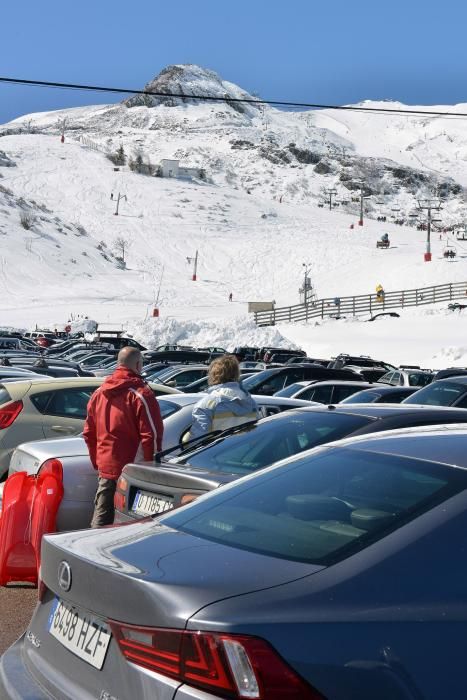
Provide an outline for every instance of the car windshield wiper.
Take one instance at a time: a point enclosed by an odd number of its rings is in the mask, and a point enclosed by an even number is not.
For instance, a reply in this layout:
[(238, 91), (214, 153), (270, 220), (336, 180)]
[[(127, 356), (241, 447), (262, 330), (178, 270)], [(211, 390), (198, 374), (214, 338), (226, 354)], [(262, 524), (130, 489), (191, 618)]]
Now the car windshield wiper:
[(177, 450), (181, 450), (181, 454), (187, 451), (189, 452), (195, 442), (197, 448), (220, 438), (223, 438), (242, 430), (253, 426), (257, 423), (257, 420), (249, 421), (233, 427), (222, 430), (216, 430), (201, 436), (196, 437), (167, 449), (159, 452), (155, 452), (154, 459), (155, 463), (160, 463), (165, 456)]

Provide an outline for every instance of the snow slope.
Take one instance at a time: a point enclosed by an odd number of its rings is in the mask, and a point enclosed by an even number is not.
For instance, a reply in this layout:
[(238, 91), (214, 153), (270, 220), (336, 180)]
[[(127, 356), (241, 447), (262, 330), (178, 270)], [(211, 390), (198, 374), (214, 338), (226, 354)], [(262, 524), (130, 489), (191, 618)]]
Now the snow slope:
[[(441, 354), (464, 357), (467, 344), (463, 317), (438, 311), (441, 331), (428, 343), (436, 318), (425, 311), (404, 314), (400, 320), (370, 324), (330, 322), (316, 326), (259, 330), (245, 320), (247, 300), (275, 300), (278, 306), (297, 302), (305, 263), (311, 263), (311, 277), (319, 296), (373, 293), (377, 282), (390, 290), (467, 280), (467, 242), (455, 242), (458, 257), (448, 262), (442, 256), (448, 234), (432, 234), (433, 262), (423, 262), (426, 232), (366, 218), (364, 227), (349, 228), (357, 219), (355, 202), (333, 211), (318, 207), (324, 187), (336, 187), (341, 200), (352, 195), (342, 174), (366, 173), (373, 187), (387, 188), (384, 209), (397, 204), (407, 213), (414, 205), (417, 195), (430, 194), (431, 188), (443, 183), (452, 192), (443, 209), (443, 223), (462, 222), (464, 198), (462, 166), (464, 139), (460, 121), (365, 115), (345, 112), (287, 113), (269, 108), (240, 110), (229, 104), (194, 103), (188, 97), (201, 86), (208, 93), (226, 89), (231, 98), (246, 94), (238, 87), (221, 81), (211, 72), (190, 67), (185, 74), (175, 71), (187, 97), (183, 103), (128, 107), (126, 103), (27, 115), (0, 128), (0, 305), (2, 324), (24, 326), (57, 322), (79, 314), (110, 323), (129, 323), (133, 330), (153, 346), (158, 339), (232, 346), (238, 342), (279, 343), (279, 333), (317, 355), (346, 351), (372, 352), (383, 344), (383, 334), (396, 338), (393, 352), (408, 363), (423, 348), (427, 361)], [(202, 167), (207, 173), (207, 182), (146, 177), (123, 166), (117, 171), (105, 155), (121, 146), (131, 158), (140, 153), (144, 162), (176, 157), (185, 165)], [(114, 246), (117, 236), (127, 240), (126, 269), (117, 261)], [(377, 251), (375, 243), (384, 230), (390, 234), (391, 249)], [(151, 314), (157, 298), (162, 320), (143, 323)], [(381, 210), (377, 194), (366, 204), (373, 216)], [(192, 282), (192, 257), (199, 251), (198, 281)], [(125, 195), (116, 217), (111, 193)], [(30, 228), (24, 229), (19, 218), (26, 212), (34, 219)], [(428, 330), (417, 340), (415, 330), (420, 325)], [(60, 143), (60, 128), (64, 120), (66, 139)], [(235, 301), (226, 302), (231, 291)]]

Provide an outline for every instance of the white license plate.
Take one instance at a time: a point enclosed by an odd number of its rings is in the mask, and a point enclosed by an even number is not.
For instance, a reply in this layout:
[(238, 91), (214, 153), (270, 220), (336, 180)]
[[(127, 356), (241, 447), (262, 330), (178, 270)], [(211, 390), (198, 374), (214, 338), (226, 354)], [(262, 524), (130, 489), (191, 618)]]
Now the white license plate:
[(64, 647), (91, 665), (100, 670), (102, 668), (111, 638), (111, 633), (107, 625), (97, 618), (79, 613), (76, 608), (63, 602), (57, 598), (49, 619), (49, 631)]
[(144, 492), (138, 490), (135, 497), (132, 508), (133, 512), (143, 515), (152, 515), (161, 513), (173, 508), (173, 498), (156, 495)]

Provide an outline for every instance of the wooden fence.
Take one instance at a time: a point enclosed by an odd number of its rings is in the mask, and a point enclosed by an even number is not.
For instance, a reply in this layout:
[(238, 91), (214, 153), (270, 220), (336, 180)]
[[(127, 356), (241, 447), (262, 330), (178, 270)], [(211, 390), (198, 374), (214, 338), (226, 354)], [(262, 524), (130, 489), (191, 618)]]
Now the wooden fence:
[(259, 311), (254, 314), (256, 325), (261, 326), (269, 326), (284, 323), (310, 320), (316, 318), (355, 316), (366, 314), (374, 315), (380, 312), (389, 311), (397, 308), (419, 306), (464, 298), (467, 304), (467, 282), (458, 282), (407, 290), (385, 292), (383, 299), (378, 299), (375, 294), (318, 299), (311, 303), (276, 308), (270, 311)]

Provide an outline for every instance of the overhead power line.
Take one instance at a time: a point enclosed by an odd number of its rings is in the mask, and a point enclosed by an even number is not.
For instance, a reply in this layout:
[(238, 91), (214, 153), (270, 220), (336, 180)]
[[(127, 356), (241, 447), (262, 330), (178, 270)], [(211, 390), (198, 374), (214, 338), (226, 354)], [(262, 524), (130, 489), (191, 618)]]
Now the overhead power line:
[(187, 95), (182, 93), (164, 92), (92, 85), (23, 79), (7, 77), (0, 77), (0, 83), (59, 89), (135, 95), (145, 95), (157, 97), (166, 97), (223, 103), (239, 103), (255, 105), (267, 105), (285, 107), (363, 112), (371, 114), (395, 114), (446, 117), (467, 117), (467, 113), (457, 112), (443, 112), (431, 110), (406, 109), (374, 107), (367, 107), (351, 105), (324, 104), (255, 98), (237, 98), (228, 96), (224, 97), (200, 95)]

